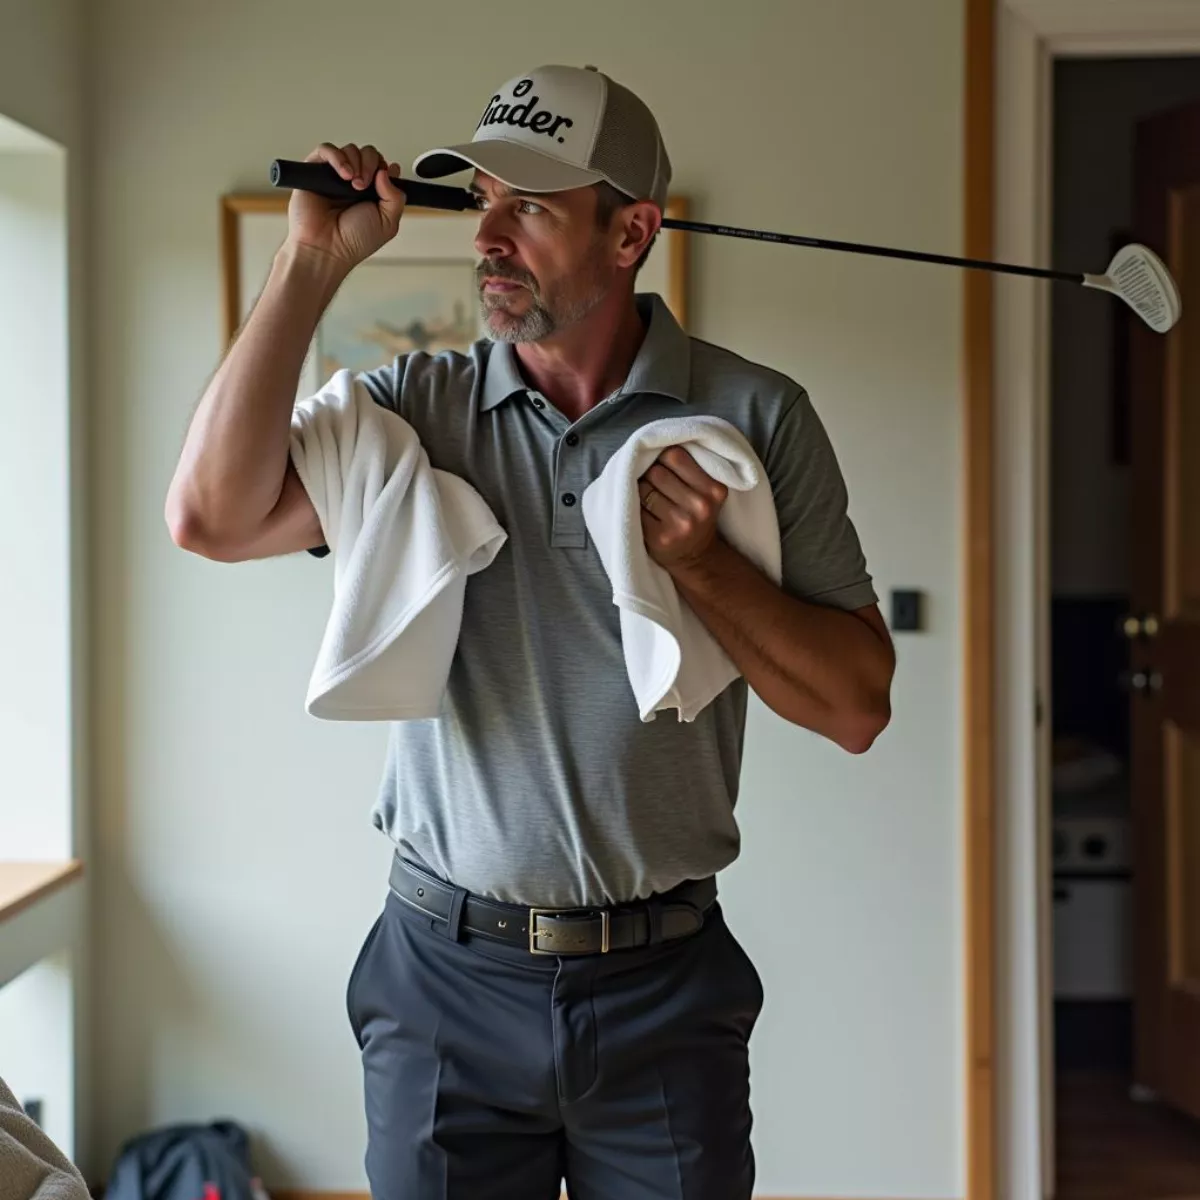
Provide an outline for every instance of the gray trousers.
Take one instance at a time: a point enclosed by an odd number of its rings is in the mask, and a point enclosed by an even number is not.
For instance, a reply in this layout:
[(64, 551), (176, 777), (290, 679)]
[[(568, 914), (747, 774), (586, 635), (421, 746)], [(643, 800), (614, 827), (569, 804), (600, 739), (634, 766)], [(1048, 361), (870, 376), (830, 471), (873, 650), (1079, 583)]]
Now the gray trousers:
[(764, 1001), (760, 977), (715, 905), (701, 931), (684, 939), (602, 955), (546, 957), (453, 930), (414, 909), (391, 891), (363, 945), (347, 986), (347, 1010), (362, 1056), (368, 1136), (366, 1168), (374, 1200), (558, 1200), (564, 1179), (572, 1200), (750, 1200), (756, 1170), (752, 1151), (748, 1042)]

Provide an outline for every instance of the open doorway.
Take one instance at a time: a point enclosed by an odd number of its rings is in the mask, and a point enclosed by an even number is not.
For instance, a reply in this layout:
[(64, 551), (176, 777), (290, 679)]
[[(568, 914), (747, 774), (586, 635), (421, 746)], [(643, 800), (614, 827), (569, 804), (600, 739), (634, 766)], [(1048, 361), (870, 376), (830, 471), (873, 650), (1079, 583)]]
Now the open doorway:
[[(1052, 960), (1056, 1186), (1058, 1200), (1143, 1200), (1200, 1193), (1200, 1120), (1187, 1104), (1145, 1086), (1148, 1032), (1160, 1019), (1146, 1009), (1146, 912), (1167, 890), (1152, 854), (1145, 853), (1145, 805), (1161, 802), (1147, 796), (1144, 751), (1147, 735), (1162, 739), (1163, 719), (1151, 731), (1143, 708), (1161, 682), (1140, 647), (1156, 633), (1139, 601), (1140, 545), (1163, 491), (1146, 494), (1146, 475), (1135, 470), (1137, 428), (1135, 330), (1123, 306), (1082, 305), (1056, 292), (1052, 312), (1050, 473), (1051, 829)], [(1138, 238), (1133, 155), (1139, 122), (1200, 101), (1200, 57), (1154, 58), (1060, 58), (1053, 68), (1053, 262), (1106, 263), (1118, 246)], [(1200, 390), (1187, 387), (1176, 396), (1180, 407), (1200, 414)], [(1174, 903), (1187, 904), (1190, 892), (1176, 864)], [(1184, 306), (1200, 304), (1195, 280), (1186, 281)]]

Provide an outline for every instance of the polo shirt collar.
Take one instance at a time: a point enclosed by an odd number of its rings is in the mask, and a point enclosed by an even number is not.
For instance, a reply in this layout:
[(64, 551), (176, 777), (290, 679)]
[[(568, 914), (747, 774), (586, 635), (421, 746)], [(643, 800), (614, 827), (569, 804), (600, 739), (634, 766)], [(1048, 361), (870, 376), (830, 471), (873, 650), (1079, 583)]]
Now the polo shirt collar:
[[(686, 405), (690, 381), (690, 340), (664, 301), (656, 294), (637, 294), (635, 303), (649, 326), (626, 380), (615, 396), (649, 393), (671, 398)], [(528, 386), (521, 376), (513, 346), (505, 342), (491, 343), (485, 362), (484, 376), (480, 405), (481, 411), (489, 411), (515, 394), (527, 391)]]

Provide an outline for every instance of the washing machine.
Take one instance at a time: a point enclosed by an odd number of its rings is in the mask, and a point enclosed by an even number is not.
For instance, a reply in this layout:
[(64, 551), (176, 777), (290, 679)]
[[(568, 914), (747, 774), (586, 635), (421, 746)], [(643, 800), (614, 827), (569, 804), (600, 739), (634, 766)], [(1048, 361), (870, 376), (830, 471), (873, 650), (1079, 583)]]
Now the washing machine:
[(1065, 802), (1056, 800), (1053, 824), (1053, 963), (1055, 999), (1067, 1000), (1124, 1000), (1132, 997), (1132, 882), (1129, 813), (1114, 811), (1111, 803), (1088, 806), (1086, 798), (1074, 796)]

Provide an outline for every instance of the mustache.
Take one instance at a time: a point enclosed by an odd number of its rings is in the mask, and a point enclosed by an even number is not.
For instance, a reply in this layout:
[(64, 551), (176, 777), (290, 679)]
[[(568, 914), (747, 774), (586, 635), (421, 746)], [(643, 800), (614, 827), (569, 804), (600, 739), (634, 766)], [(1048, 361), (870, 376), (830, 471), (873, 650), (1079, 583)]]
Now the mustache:
[(532, 274), (528, 271), (504, 260), (484, 259), (476, 265), (475, 274), (477, 287), (482, 286), (484, 279), (489, 277), (510, 280), (528, 287), (536, 296), (537, 284)]

